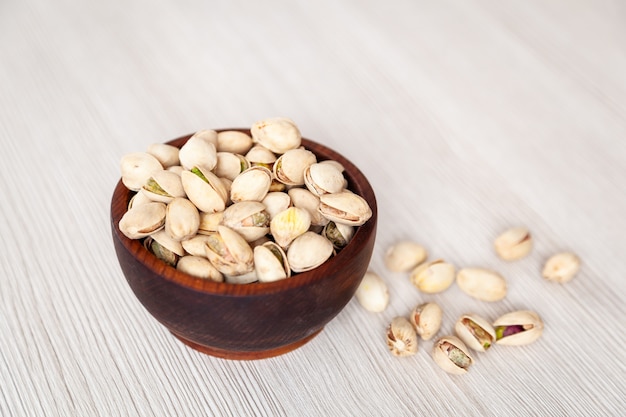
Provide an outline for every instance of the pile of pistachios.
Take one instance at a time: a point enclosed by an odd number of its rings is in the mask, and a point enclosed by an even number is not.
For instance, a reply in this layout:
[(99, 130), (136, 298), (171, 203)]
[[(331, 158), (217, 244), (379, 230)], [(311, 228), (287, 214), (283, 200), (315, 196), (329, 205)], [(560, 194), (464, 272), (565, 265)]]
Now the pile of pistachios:
[[(508, 345), (525, 345), (536, 341), (542, 334), (544, 325), (538, 313), (528, 310), (508, 312), (492, 322), (475, 314), (463, 314), (454, 325), (456, 335), (441, 336), (433, 345), (432, 356), (435, 362), (448, 373), (465, 374), (475, 361), (468, 349), (485, 353), (493, 344)], [(444, 292), (455, 282), (463, 292), (476, 299), (491, 302), (502, 300), (507, 294), (506, 280), (500, 273), (484, 268), (463, 268), (457, 271), (453, 265), (441, 259), (427, 261), (428, 254), (424, 246), (412, 241), (401, 241), (386, 250), (384, 261), (386, 268), (392, 272), (408, 272), (411, 283), (422, 293), (430, 294)], [(440, 306), (433, 302), (426, 302), (416, 306), (407, 317), (395, 317), (386, 329), (386, 339), (390, 352), (395, 356), (410, 356), (416, 354), (418, 347), (418, 338), (429, 340), (438, 333), (441, 327), (443, 312)], [(528, 229), (524, 227), (514, 227), (497, 236), (494, 242), (494, 249), (497, 256), (506, 261), (514, 261), (526, 257), (532, 249), (533, 239)], [(356, 293), (356, 298), (363, 307), (372, 312), (383, 312), (389, 303), (389, 292), (385, 281), (376, 273), (370, 270), (366, 274)], [(547, 280), (559, 283), (569, 282), (580, 269), (580, 260), (575, 254), (566, 252), (553, 255), (544, 264), (542, 275)]]
[(271, 282), (317, 268), (349, 243), (357, 227), (365, 223), (373, 215), (369, 205), (362, 197), (349, 190), (343, 167), (339, 162), (331, 160), (318, 161), (316, 155), (303, 147), (300, 131), (292, 120), (285, 118), (272, 118), (255, 122), (249, 132), (202, 130), (193, 134), (180, 149), (167, 144), (152, 144), (146, 151), (125, 155), (121, 161), (122, 183), (134, 193), (119, 224), (120, 231), (130, 239), (142, 239), (144, 246), (162, 261), (188, 274), (214, 281), (232, 283)]

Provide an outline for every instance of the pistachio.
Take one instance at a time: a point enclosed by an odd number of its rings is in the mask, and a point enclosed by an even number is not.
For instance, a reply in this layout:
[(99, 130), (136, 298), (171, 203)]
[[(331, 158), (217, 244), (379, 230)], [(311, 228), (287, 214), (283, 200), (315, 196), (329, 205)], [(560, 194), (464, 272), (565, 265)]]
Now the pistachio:
[(209, 213), (205, 212), (200, 212), (200, 221), (198, 233), (201, 234), (211, 234), (217, 232), (217, 228), (222, 222), (224, 211), (214, 212)]
[(176, 268), (181, 271), (190, 275), (216, 282), (223, 282), (224, 278), (221, 272), (216, 269), (206, 257), (188, 255), (179, 259)]
[(495, 330), (496, 343), (503, 345), (524, 345), (529, 344), (537, 340), (542, 335), (544, 324), (536, 312), (525, 310), (521, 310), (505, 314), (500, 317), (494, 322), (493, 326)]
[(468, 314), (460, 316), (455, 325), (455, 330), (458, 337), (469, 347), (474, 350), (483, 352), (490, 348), (496, 339), (495, 332), (491, 324), (481, 317), (473, 314)]
[(449, 373), (459, 375), (467, 373), (470, 367), (473, 363), (473, 359), (470, 355), (466, 346), (460, 339), (454, 336), (446, 336), (439, 339), (434, 345), (432, 354), (435, 362), (445, 371)]
[(414, 308), (409, 317), (410, 321), (415, 328), (418, 335), (424, 340), (430, 340), (439, 330), (441, 326), (443, 313), (439, 305), (433, 302), (429, 302), (417, 306)]
[[(171, 266), (176, 266), (181, 254), (175, 252), (159, 242), (155, 237), (157, 234), (161, 234), (161, 238), (169, 239), (169, 240), (173, 241), (169, 236), (164, 230), (161, 230), (147, 237), (144, 241), (144, 247), (152, 253), (159, 259)], [(177, 242), (180, 246), (181, 243)]]
[(277, 214), (270, 222), (270, 231), (277, 244), (284, 248), (288, 247), (294, 239), (307, 231), (311, 223), (311, 219), (308, 211), (295, 207), (291, 207)]
[(242, 235), (247, 242), (251, 242), (265, 235), (269, 232), (269, 227), (270, 221), (269, 214), (265, 211), (265, 207), (261, 202), (255, 201), (243, 201), (232, 204), (223, 211), (222, 224), (228, 226)]
[(276, 154), (282, 154), (289, 150), (298, 148), (301, 144), (301, 135), (299, 129), (293, 121), (287, 118), (281, 117), (270, 118), (256, 122), (252, 125), (251, 130), (253, 141), (265, 147)]
[(505, 280), (499, 273), (483, 268), (464, 268), (458, 271), (456, 279), (457, 284), (462, 291), (471, 296), (477, 299), (485, 301), (498, 301), (504, 298), (507, 293), (507, 285)]
[(291, 276), (291, 271), (287, 256), (281, 247), (275, 243), (270, 241), (254, 247), (254, 262), (256, 275), (260, 283), (261, 282), (270, 282), (288, 278)]
[(274, 218), (276, 214), (287, 209), (292, 205), (290, 196), (286, 193), (278, 191), (274, 191), (268, 193), (262, 201), (265, 206), (268, 213), (270, 217), (270, 220)]
[(498, 256), (504, 260), (510, 261), (520, 259), (528, 255), (532, 248), (533, 243), (532, 236), (526, 227), (516, 227), (507, 230), (501, 234), (495, 239), (494, 244), (495, 250)]
[(136, 152), (125, 155), (121, 160), (120, 165), (122, 178), (122, 182), (129, 190), (136, 191), (140, 190), (143, 186), (154, 173), (163, 169), (163, 167), (159, 161), (153, 156), (144, 152)]
[(418, 338), (415, 330), (409, 321), (404, 317), (395, 317), (388, 327), (386, 332), (387, 344), (392, 354), (395, 356), (401, 357), (414, 355), (418, 349)]
[(203, 167), (197, 166), (188, 171), (181, 172), (181, 179), (183, 187), (190, 201), (194, 203), (199, 210), (208, 213), (223, 211), (226, 207), (227, 193), (224, 184), (215, 174)]
[(428, 293), (437, 293), (446, 290), (454, 281), (455, 270), (454, 266), (440, 259), (420, 264), (411, 272), (410, 279), (413, 285), (423, 292)]
[(133, 195), (129, 201), (128, 208), (128, 209), (144, 204), (148, 203), (153, 201), (144, 193), (142, 189), (141, 189)]
[(329, 193), (337, 193), (343, 190), (345, 182), (345, 179), (341, 170), (335, 165), (326, 163), (326, 164), (315, 163), (307, 167), (304, 171), (304, 182), (306, 186), (313, 194), (318, 195)]
[(251, 166), (263, 166), (271, 170), (277, 158), (275, 154), (271, 151), (265, 147), (261, 145), (254, 145), (245, 155), (246, 159), (250, 162)]
[(147, 149), (147, 153), (153, 155), (161, 164), (165, 169), (175, 166), (180, 165), (179, 156), (179, 149), (176, 147), (171, 145), (160, 143), (155, 143), (150, 145)]
[(333, 245), (328, 239), (314, 232), (307, 231), (293, 240), (287, 251), (287, 258), (292, 271), (296, 273), (312, 270), (328, 260), (333, 252)]
[(165, 230), (170, 236), (173, 239), (179, 241), (189, 239), (197, 233), (200, 221), (199, 213), (195, 205), (190, 201), (184, 198), (175, 198), (168, 204), (166, 209)]
[(273, 172), (276, 179), (282, 183), (291, 186), (304, 184), (304, 172), (310, 165), (315, 164), (317, 160), (315, 154), (305, 149), (299, 148), (289, 150), (280, 156), (278, 158), (273, 165)]
[(184, 250), (187, 254), (195, 256), (206, 257), (206, 251), (205, 246), (210, 238), (208, 235), (202, 234), (197, 234), (189, 239), (179, 242)]
[(165, 226), (166, 212), (166, 204), (158, 202), (149, 202), (151, 203), (142, 204), (138, 206), (134, 206), (125, 213), (120, 220), (119, 225), (120, 231), (127, 237), (131, 239), (140, 239), (146, 237), (155, 232), (161, 229)]
[(339, 250), (346, 246), (349, 243), (353, 236), (355, 231), (353, 226), (333, 222), (329, 221), (324, 227), (322, 233), (326, 238), (332, 242), (335, 249)]
[(356, 291), (355, 296), (360, 305), (367, 310), (371, 312), (383, 312), (389, 303), (389, 292), (386, 284), (382, 278), (379, 275), (372, 271), (367, 271), (363, 277), (362, 281)]
[(268, 169), (260, 166), (254, 166), (247, 169), (236, 177), (233, 181), (230, 190), (230, 198), (232, 202), (249, 201), (259, 201), (263, 200), (269, 191), (272, 180), (272, 174)]
[(226, 275), (236, 276), (252, 272), (254, 268), (253, 261), (253, 252), (251, 248), (241, 235), (226, 226), (219, 225), (217, 233), (210, 235), (205, 247), (207, 257), (216, 268), (221, 272)]
[(320, 198), (320, 203), (318, 210), (322, 215), (328, 219), (337, 223), (359, 226), (365, 223), (372, 215), (371, 209), (365, 199), (358, 195), (346, 190), (338, 193), (323, 194)]
[(393, 272), (406, 272), (413, 269), (426, 260), (427, 256), (427, 253), (424, 247), (412, 241), (401, 241), (387, 248), (384, 259), (385, 264), (388, 269)]
[(191, 170), (195, 167), (200, 167), (210, 171), (217, 165), (217, 153), (215, 145), (204, 137), (203, 135), (196, 133), (182, 146), (179, 152), (179, 157), (181, 165), (187, 170)]
[(167, 203), (171, 202), (175, 197), (184, 197), (186, 196), (180, 176), (173, 172), (165, 170), (161, 170), (154, 173), (143, 186), (143, 194), (153, 201), (157, 201)]
[(223, 131), (217, 133), (217, 142), (216, 147), (218, 152), (228, 152), (236, 154), (244, 154), (250, 150), (253, 144), (252, 139), (248, 134), (238, 131)]
[(242, 172), (251, 166), (249, 162), (243, 155), (228, 152), (217, 152), (217, 162), (213, 172), (220, 178), (226, 178), (232, 181)]
[(290, 198), (292, 205), (307, 210), (311, 217), (311, 225), (316, 226), (324, 226), (330, 221), (318, 211), (320, 200), (318, 196), (303, 188), (292, 188), (287, 193)]
[(553, 255), (549, 258), (545, 264), (542, 273), (543, 277), (548, 280), (560, 283), (565, 283), (570, 281), (579, 271), (581, 262), (579, 257), (572, 253), (566, 252)]

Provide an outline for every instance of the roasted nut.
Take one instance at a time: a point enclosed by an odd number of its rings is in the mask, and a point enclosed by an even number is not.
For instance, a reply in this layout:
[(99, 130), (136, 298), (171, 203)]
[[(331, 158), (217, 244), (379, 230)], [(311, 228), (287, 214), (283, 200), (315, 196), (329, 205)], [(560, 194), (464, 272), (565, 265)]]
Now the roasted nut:
[(371, 312), (383, 312), (389, 303), (389, 292), (386, 284), (384, 281), (379, 275), (372, 271), (367, 271), (355, 293), (356, 298), (362, 307)]
[(438, 332), (441, 326), (443, 312), (439, 305), (432, 302), (419, 305), (414, 308), (409, 317), (410, 321), (415, 328), (418, 335), (424, 340), (429, 340)]
[(168, 204), (166, 209), (165, 230), (170, 236), (173, 239), (179, 241), (186, 240), (196, 235), (199, 227), (200, 221), (199, 213), (195, 205), (190, 201), (184, 198), (175, 198)]
[(140, 190), (143, 186), (154, 173), (163, 169), (162, 165), (153, 155), (143, 152), (136, 152), (125, 155), (120, 162), (120, 166), (123, 184), (129, 189), (135, 191)]
[(567, 252), (556, 254), (549, 258), (545, 264), (542, 273), (543, 277), (548, 280), (560, 283), (565, 283), (571, 280), (578, 272), (580, 268), (581, 261), (575, 254)]
[(540, 337), (543, 331), (543, 323), (539, 316), (533, 311), (522, 310), (505, 314), (496, 320), (493, 325), (495, 331), (496, 343), (503, 345), (524, 345), (532, 343)]
[(469, 368), (472, 364), (473, 360), (469, 353), (467, 348), (463, 342), (458, 338), (454, 336), (447, 336), (439, 339), (434, 345), (432, 354), (435, 362), (445, 371), (449, 373), (458, 375), (467, 373)]
[(528, 255), (532, 248), (533, 243), (532, 236), (526, 227), (516, 227), (507, 230), (501, 234), (495, 239), (494, 244), (495, 250), (497, 254), (501, 259), (509, 261), (520, 259)]
[(166, 214), (166, 204), (158, 202), (149, 202), (151, 203), (142, 204), (138, 206), (135, 205), (124, 214), (120, 220), (119, 225), (120, 231), (126, 236), (131, 239), (140, 239), (146, 237), (155, 232), (163, 228), (165, 224)]
[(386, 267), (393, 272), (406, 272), (411, 270), (426, 260), (427, 256), (427, 253), (423, 246), (411, 241), (401, 241), (389, 247), (385, 254), (384, 262)]
[(176, 268), (181, 271), (197, 277), (217, 282), (223, 282), (225, 277), (215, 268), (207, 258), (196, 256), (188, 255), (179, 259)]
[(456, 280), (459, 287), (462, 291), (471, 296), (480, 300), (487, 301), (497, 301), (503, 299), (507, 293), (507, 287), (505, 279), (497, 273), (488, 269), (478, 268), (464, 268), (458, 271)]
[(421, 291), (427, 293), (437, 293), (446, 290), (454, 282), (455, 272), (454, 266), (440, 259), (429, 262), (420, 264), (413, 270), (410, 276), (410, 279), (413, 285), (417, 287)]
[(413, 355), (417, 352), (418, 346), (418, 341), (416, 331), (408, 320), (403, 317), (395, 317), (388, 327), (386, 333), (388, 346), (392, 354), (400, 357)]
[(479, 316), (471, 314), (461, 315), (455, 325), (455, 331), (458, 337), (470, 348), (474, 350), (483, 352), (490, 348), (495, 341), (496, 338), (494, 329), (488, 321)]

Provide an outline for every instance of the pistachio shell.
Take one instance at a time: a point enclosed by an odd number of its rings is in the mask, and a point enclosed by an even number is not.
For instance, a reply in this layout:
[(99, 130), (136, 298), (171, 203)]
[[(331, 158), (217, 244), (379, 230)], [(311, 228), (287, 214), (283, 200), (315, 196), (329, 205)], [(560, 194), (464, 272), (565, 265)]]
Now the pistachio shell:
[(292, 188), (287, 193), (291, 200), (293, 206), (307, 210), (311, 217), (311, 224), (315, 226), (324, 226), (330, 221), (318, 211), (320, 201), (319, 197), (315, 195), (308, 190), (303, 188)]
[(281, 212), (292, 206), (291, 199), (288, 193), (280, 192), (276, 191), (274, 192), (269, 192), (266, 196), (262, 201), (266, 208), (266, 210), (270, 216), (270, 220), (274, 218), (276, 214)]
[(198, 234), (188, 239), (180, 242), (180, 243), (185, 252), (190, 255), (195, 256), (206, 257), (206, 250), (205, 246), (210, 239), (208, 235), (202, 234)]
[(264, 166), (270, 170), (277, 158), (275, 154), (271, 151), (263, 146), (259, 145), (255, 145), (245, 154), (246, 160), (250, 161), (251, 165), (259, 165)]
[(164, 248), (170, 251), (179, 256), (185, 256), (185, 251), (180, 241), (174, 239), (167, 233), (165, 229), (162, 229), (150, 235), (149, 238), (157, 242)]
[(227, 195), (226, 190), (223, 183), (215, 174), (203, 167), (195, 167), (190, 171), (183, 171), (181, 174), (181, 180), (185, 191), (190, 201), (194, 203), (199, 210), (209, 213), (221, 211), (225, 210)]
[(252, 139), (248, 134), (238, 131), (223, 131), (217, 133), (217, 152), (229, 152), (237, 154), (244, 154), (250, 150), (253, 144)]
[(563, 253), (559, 253), (552, 256), (547, 260), (542, 271), (543, 277), (548, 280), (560, 283), (566, 283), (573, 279), (578, 272), (581, 264), (580, 258), (572, 253), (565, 252)]
[(215, 130), (209, 129), (198, 130), (191, 138), (195, 140), (197, 139), (201, 139), (209, 143), (213, 144), (216, 148), (217, 150), (218, 140), (218, 134)]
[(214, 169), (214, 173), (221, 178), (226, 178), (232, 181), (242, 172), (251, 166), (249, 162), (243, 155), (227, 152), (217, 152), (217, 163)]
[(308, 231), (303, 234), (295, 238), (287, 250), (287, 258), (292, 271), (296, 273), (308, 271), (313, 269), (324, 263), (333, 254), (333, 247), (332, 243), (322, 236), (313, 232)]
[(131, 239), (140, 239), (146, 237), (155, 232), (163, 228), (165, 224), (166, 212), (166, 204), (158, 202), (152, 202), (136, 206), (134, 206), (125, 213), (120, 220), (119, 225), (120, 231), (127, 237)]
[(310, 165), (315, 164), (317, 160), (315, 154), (305, 149), (298, 148), (289, 150), (280, 156), (273, 165), (273, 169), (274, 177), (279, 181), (287, 185), (304, 185), (304, 172)]
[(324, 226), (322, 231), (322, 235), (329, 239), (335, 248), (335, 249), (339, 250), (346, 246), (350, 241), (354, 234), (355, 230), (354, 226), (347, 225), (330, 221)]
[(532, 248), (533, 241), (530, 233), (526, 227), (516, 227), (507, 230), (497, 237), (494, 242), (494, 247), (497, 254), (501, 259), (510, 261), (520, 259), (528, 255)]
[(413, 269), (426, 260), (427, 256), (427, 253), (424, 247), (412, 241), (401, 241), (387, 248), (384, 259), (385, 264), (388, 269), (393, 272), (406, 272)]
[(454, 266), (440, 259), (420, 264), (411, 272), (410, 279), (413, 285), (417, 287), (421, 291), (427, 293), (437, 293), (446, 290), (454, 282), (455, 270)]
[(304, 181), (306, 186), (313, 194), (318, 195), (329, 193), (338, 193), (344, 189), (345, 181), (342, 171), (335, 165), (329, 164), (316, 163), (311, 165), (304, 170)]
[(260, 166), (253, 166), (244, 171), (233, 180), (230, 190), (230, 198), (232, 202), (249, 201), (260, 201), (264, 199), (268, 192), (272, 181), (272, 174), (268, 169)]
[[(158, 241), (153, 238), (153, 236), (165, 231), (161, 230), (145, 238), (144, 242), (144, 247), (158, 258), (167, 264), (171, 266), (176, 266), (180, 256), (159, 243)], [(167, 233), (164, 234), (167, 236)]]
[(360, 305), (367, 310), (371, 312), (383, 312), (389, 303), (389, 292), (386, 283), (379, 275), (372, 271), (367, 271), (355, 293), (355, 296)]
[(148, 146), (147, 153), (152, 155), (160, 162), (162, 166), (166, 169), (180, 164), (179, 157), (179, 148), (171, 145), (160, 143), (155, 143)]
[(481, 317), (473, 314), (465, 314), (460, 317), (455, 324), (455, 331), (458, 337), (470, 348), (477, 351), (484, 352), (492, 346), (496, 339), (495, 332), (492, 326), (488, 321)]
[(414, 355), (418, 349), (418, 341), (416, 331), (408, 320), (403, 317), (395, 317), (387, 328), (386, 334), (387, 344), (392, 354), (395, 356), (401, 357)]
[(206, 257), (188, 255), (181, 258), (178, 262), (176, 268), (182, 272), (201, 278), (217, 282), (223, 282), (225, 277), (214, 267)]
[(129, 189), (133, 191), (139, 191), (143, 186), (154, 173), (163, 169), (162, 165), (154, 156), (144, 152), (136, 152), (134, 153), (130, 153), (122, 157), (120, 164), (121, 175), (122, 183)]
[(277, 214), (270, 222), (270, 232), (277, 244), (284, 248), (288, 247), (294, 239), (307, 231), (311, 223), (310, 215), (306, 210), (295, 207), (291, 207)]
[(209, 235), (206, 245), (206, 253), (208, 258), (217, 269), (224, 274), (234, 276), (245, 274), (253, 271), (253, 252), (251, 248), (241, 235), (226, 226), (219, 225), (217, 233)]
[(231, 228), (243, 236), (246, 241), (251, 242), (265, 235), (269, 232), (269, 222), (270, 224), (269, 214), (265, 211), (265, 207), (261, 202), (255, 201), (242, 201), (233, 204), (225, 209), (222, 220), (222, 224)]
[(142, 189), (141, 189), (133, 195), (129, 201), (128, 208), (129, 209), (133, 207), (137, 207), (140, 205), (148, 203), (153, 201), (144, 193)]
[(291, 271), (287, 256), (280, 246), (273, 242), (267, 242), (254, 248), (254, 260), (256, 275), (260, 283), (261, 282), (270, 282), (288, 278), (291, 276)]
[(262, 120), (254, 123), (251, 128), (251, 132), (254, 142), (258, 143), (275, 153), (282, 154), (291, 149), (298, 148), (301, 144), (301, 135), (299, 129), (293, 121), (287, 118), (280, 117)]
[(409, 317), (409, 320), (415, 328), (418, 335), (424, 340), (430, 340), (439, 330), (441, 326), (443, 313), (439, 305), (433, 302), (429, 302), (416, 306), (411, 313)]
[(179, 157), (181, 165), (187, 170), (191, 170), (195, 167), (201, 167), (210, 172), (217, 164), (217, 152), (214, 144), (211, 142), (196, 134), (189, 139), (181, 148), (179, 152)]
[(180, 176), (173, 172), (165, 170), (161, 170), (154, 173), (142, 187), (143, 192), (147, 197), (153, 201), (157, 201), (167, 203), (171, 202), (175, 197), (184, 197), (186, 196)]
[(165, 231), (169, 234), (172, 239), (179, 241), (189, 239), (197, 233), (200, 221), (199, 213), (195, 205), (187, 199), (183, 198), (174, 198), (167, 206), (165, 224)]
[(521, 310), (508, 313), (502, 316), (495, 321), (493, 325), (495, 331), (496, 343), (503, 345), (524, 345), (529, 344), (537, 340), (542, 334), (544, 325), (540, 317), (535, 312), (526, 310)]
[(439, 339), (434, 345), (432, 354), (435, 362), (445, 371), (449, 373), (459, 375), (467, 373), (469, 368), (473, 363), (473, 359), (470, 355), (468, 350), (464, 343), (458, 338), (454, 336), (447, 336)]
[(456, 279), (457, 284), (462, 291), (475, 298), (484, 301), (498, 301), (504, 298), (507, 293), (507, 287), (506, 280), (499, 274), (490, 270), (482, 268), (464, 268), (459, 270)]
[(363, 224), (372, 216), (372, 212), (367, 202), (360, 196), (349, 191), (343, 191), (339, 193), (323, 194), (320, 198), (320, 204), (318, 209), (322, 215), (328, 219), (337, 223), (359, 226)]

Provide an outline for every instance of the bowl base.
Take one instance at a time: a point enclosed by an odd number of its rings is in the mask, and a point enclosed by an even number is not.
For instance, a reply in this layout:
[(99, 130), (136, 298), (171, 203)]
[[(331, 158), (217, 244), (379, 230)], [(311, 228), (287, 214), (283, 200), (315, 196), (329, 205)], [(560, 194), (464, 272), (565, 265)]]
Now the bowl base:
[(278, 356), (289, 352), (302, 346), (311, 340), (320, 333), (324, 329), (320, 329), (314, 333), (302, 339), (287, 345), (278, 347), (273, 349), (258, 351), (235, 351), (222, 349), (198, 344), (172, 332), (175, 337), (183, 343), (195, 350), (208, 355), (225, 359), (234, 360), (255, 360), (268, 358)]

